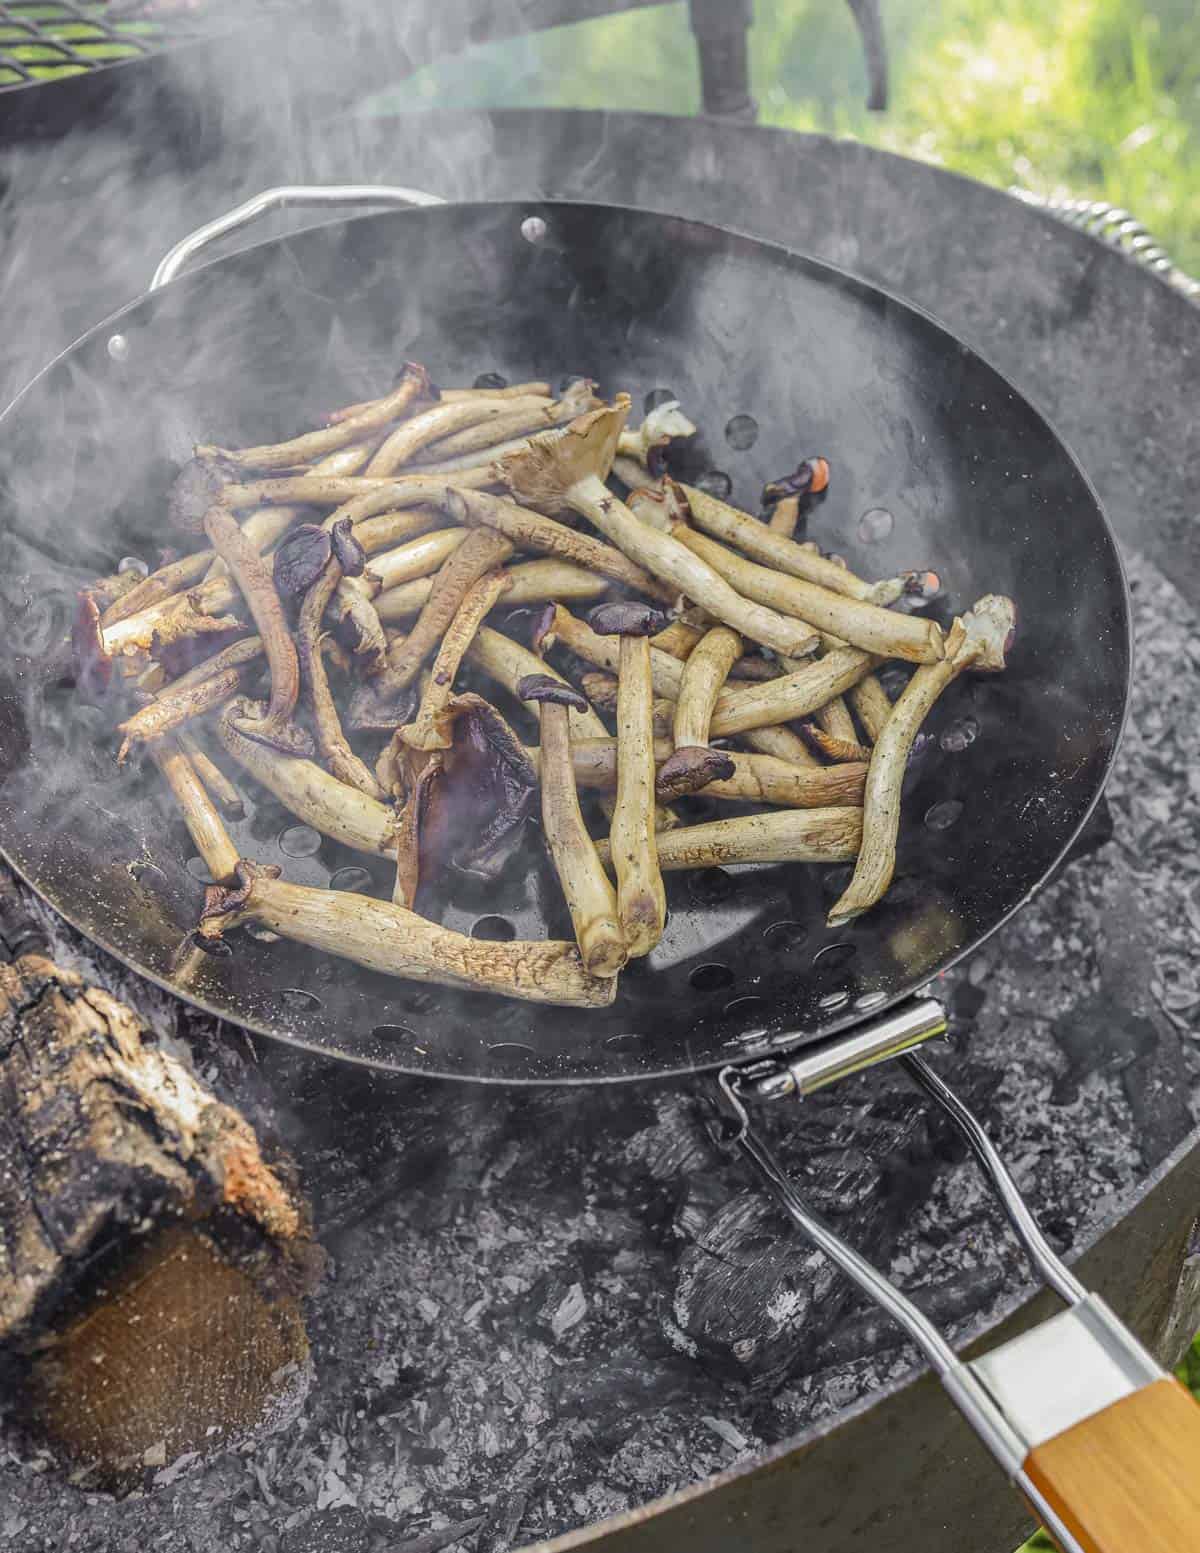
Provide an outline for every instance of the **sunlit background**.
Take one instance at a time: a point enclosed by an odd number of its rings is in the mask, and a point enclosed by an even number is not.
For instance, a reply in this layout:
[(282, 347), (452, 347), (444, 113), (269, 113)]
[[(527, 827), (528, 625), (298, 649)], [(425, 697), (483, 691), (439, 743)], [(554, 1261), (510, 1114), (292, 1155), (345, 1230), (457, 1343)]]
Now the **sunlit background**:
[[(764, 124), (857, 137), (1004, 186), (1017, 186), (1050, 196), (1101, 198), (1128, 209), (1153, 231), (1183, 268), (1200, 272), (1200, 37), (1195, 0), (884, 0), (883, 9), (891, 57), (891, 105), (884, 115), (866, 112), (862, 49), (848, 9), (840, 0), (759, 0), (752, 41), (754, 86)], [(668, 6), (563, 28), (508, 43), (480, 47), (437, 65), (376, 104), (386, 111), (419, 107), (552, 106), (695, 113), (699, 106), (694, 52), (684, 6)]]

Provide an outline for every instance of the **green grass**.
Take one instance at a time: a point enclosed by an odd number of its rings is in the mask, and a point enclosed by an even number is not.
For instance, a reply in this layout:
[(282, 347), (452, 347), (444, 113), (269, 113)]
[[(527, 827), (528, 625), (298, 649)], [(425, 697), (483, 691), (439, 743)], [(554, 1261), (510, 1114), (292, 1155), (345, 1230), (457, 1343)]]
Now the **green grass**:
[[(753, 72), (765, 124), (850, 135), (1005, 186), (1018, 185), (1041, 193), (1095, 197), (1125, 206), (1149, 226), (1184, 266), (1200, 273), (1200, 33), (1193, 0), (887, 0), (884, 9), (892, 57), (892, 104), (886, 115), (867, 114), (861, 49), (847, 7), (828, 0), (779, 0), (762, 6), (753, 37)], [(693, 113), (698, 105), (694, 52), (681, 5), (556, 30), (533, 39), (483, 47), (441, 63), (390, 95), (386, 108), (496, 105), (607, 107)]]

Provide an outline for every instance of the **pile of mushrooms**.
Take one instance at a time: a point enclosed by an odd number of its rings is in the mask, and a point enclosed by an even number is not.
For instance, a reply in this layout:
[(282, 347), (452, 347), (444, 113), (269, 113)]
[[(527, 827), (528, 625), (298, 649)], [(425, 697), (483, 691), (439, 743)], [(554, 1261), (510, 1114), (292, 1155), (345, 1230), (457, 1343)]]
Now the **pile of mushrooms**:
[[(892, 607), (928, 586), (925, 572), (868, 582), (796, 535), (805, 505), (829, 485), (830, 465), (816, 457), (765, 489), (765, 519), (667, 475), (670, 441), (696, 433), (678, 404), (662, 405), (630, 429), (628, 395), (605, 404), (584, 379), (554, 398), (547, 383), (440, 391), (411, 363), (387, 396), (335, 412), (324, 427), (285, 442), (243, 449), (200, 447), (173, 486), (168, 518), (177, 533), (208, 542), (142, 578), (125, 571), (81, 593), (74, 637), (80, 691), (121, 707), (119, 761), (143, 748), (162, 774), (213, 880), (193, 942), (214, 949), (227, 931), (247, 922), (390, 975), (586, 1008), (611, 1004), (622, 967), (656, 948), (666, 925), (665, 872), (749, 863), (856, 863), (852, 879), (828, 917), (839, 925), (870, 909), (888, 890), (895, 864), (903, 776), (919, 728), (936, 700), (960, 673), (1002, 671), (1016, 621), (1011, 600), (987, 595), (945, 632), (930, 618)], [(528, 821), (537, 815), (573, 925), (575, 942), (481, 942), (441, 927), (419, 912), (422, 886), (448, 868), (493, 880), (519, 856)], [(237, 780), (264, 787), (301, 821), (348, 847), (395, 861), (393, 899), (288, 884), (276, 868), (238, 854), (221, 817), (243, 811)], [(741, 806), (727, 819), (684, 825), (670, 805), (697, 793)], [(916, 668), (894, 705), (875, 672), (891, 659)]]

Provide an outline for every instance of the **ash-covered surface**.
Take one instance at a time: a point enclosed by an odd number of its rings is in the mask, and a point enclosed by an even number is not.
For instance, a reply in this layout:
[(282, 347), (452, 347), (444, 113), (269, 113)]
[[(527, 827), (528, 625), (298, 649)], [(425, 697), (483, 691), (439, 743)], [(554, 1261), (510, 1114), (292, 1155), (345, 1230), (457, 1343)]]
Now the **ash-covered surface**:
[[(912, 1366), (913, 1357), (782, 1224), (739, 1165), (713, 1148), (706, 1130), (708, 1084), (516, 1094), (374, 1079), (222, 1033), (53, 926), (55, 953), (135, 1003), (164, 1037), (190, 1047), (204, 1076), (300, 1157), (333, 1270), (310, 1308), (316, 1382), (298, 1418), (280, 1431), (202, 1464), (147, 1471), (144, 1491), (117, 1502), (64, 1471), (11, 1430), (0, 1463), (0, 1544), (30, 1550), (315, 1550), (456, 1546), (497, 1553), (642, 1503), (799, 1433)], [(981, 1109), (1051, 1237), (1067, 1249), (1186, 1134), (1196, 1107), (1200, 1063), (1192, 1039), (1200, 1023), (1200, 779), (1200, 621), (1161, 574), (1135, 557), (1131, 569), (1140, 657), (1129, 736), (1109, 790), (1115, 837), (1071, 867), (939, 991), (954, 1006), (956, 1037), (937, 1061)], [(894, 1072), (861, 1079), (801, 1108), (783, 1106), (761, 1117), (776, 1149), (815, 1199), (953, 1331), (1023, 1276), (1020, 1262), (977, 1175)]]

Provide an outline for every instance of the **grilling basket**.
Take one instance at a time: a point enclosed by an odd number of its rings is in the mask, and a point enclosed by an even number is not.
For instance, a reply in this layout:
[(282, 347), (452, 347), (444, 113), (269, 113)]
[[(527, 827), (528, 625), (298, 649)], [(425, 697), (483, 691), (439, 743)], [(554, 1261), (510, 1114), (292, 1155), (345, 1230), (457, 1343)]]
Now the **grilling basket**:
[[(292, 1046), (386, 1071), (500, 1084), (587, 1084), (713, 1073), (723, 1142), (750, 1161), (792, 1222), (908, 1332), (995, 1458), (1067, 1553), (1191, 1550), (1200, 1545), (1200, 1416), (1185, 1393), (1051, 1251), (984, 1130), (918, 1051), (948, 1027), (929, 985), (1004, 923), (1054, 874), (1100, 797), (1126, 718), (1131, 662), (1128, 598), (1115, 541), (1087, 478), (1038, 412), (987, 364), (922, 312), (827, 265), (729, 231), (640, 210), (576, 203), (448, 203), (402, 188), (274, 189), (184, 239), (160, 265), (149, 293), (87, 333), (21, 392), (0, 421), (5, 576), (23, 578), (0, 665), (0, 844), (8, 861), (58, 913), (133, 969), (215, 1015)], [(517, 382), (585, 371), (609, 388), (677, 397), (705, 432), (686, 452), (688, 479), (726, 475), (739, 506), (755, 502), (763, 478), (796, 465), (796, 428), (836, 469), (820, 518), (854, 569), (881, 576), (932, 561), (942, 581), (931, 611), (946, 622), (985, 592), (1012, 596), (1021, 614), (1007, 673), (961, 680), (929, 719), (935, 753), (909, 776), (893, 888), (874, 911), (829, 929), (830, 875), (797, 863), (667, 875), (669, 918), (660, 946), (625, 972), (611, 1007), (570, 1011), (393, 979), (261, 933), (180, 976), (179, 941), (197, 919), (205, 878), (151, 766), (119, 773), (112, 758), (111, 714), (82, 698), (54, 660), (80, 587), (126, 555), (153, 554), (172, 481), (195, 442), (263, 443), (385, 386), (404, 359), (423, 362), (439, 383), (468, 383), (485, 369)], [(986, 1172), (1036, 1270), (1067, 1307), (1044, 1325), (972, 1362), (961, 1361), (916, 1307), (810, 1212), (754, 1130), (755, 1111), (892, 1059), (954, 1123)], [(439, 882), (430, 916), (479, 938), (570, 938), (570, 923), (543, 847), (529, 843), (520, 862), (484, 891), (464, 878)], [(231, 834), (241, 855), (279, 864), (294, 883), (390, 893), (387, 864), (308, 833), (270, 796), (251, 792)], [(207, 246), (283, 205), (334, 210), (328, 222), (181, 273)], [(341, 219), (340, 208), (404, 207)], [(972, 741), (951, 736), (968, 717)]]

